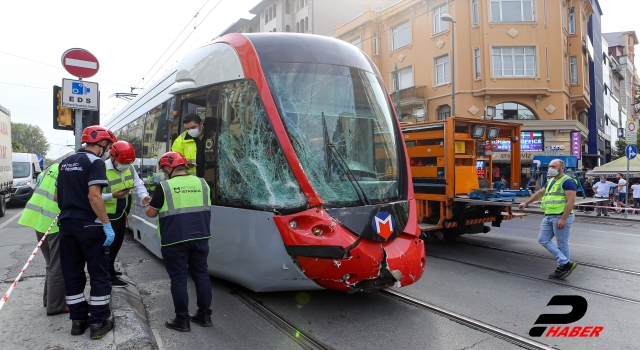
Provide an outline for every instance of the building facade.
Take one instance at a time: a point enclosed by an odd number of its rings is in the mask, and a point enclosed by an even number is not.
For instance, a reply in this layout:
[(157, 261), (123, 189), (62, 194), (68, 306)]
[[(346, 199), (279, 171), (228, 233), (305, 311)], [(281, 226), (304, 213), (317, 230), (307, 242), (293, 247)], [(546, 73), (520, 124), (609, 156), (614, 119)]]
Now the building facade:
[(620, 64), (616, 57), (612, 53), (608, 51), (608, 44), (603, 36), (602, 40), (603, 42), (603, 101), (605, 121), (605, 144), (610, 144), (610, 152), (605, 153), (604, 163), (609, 163), (612, 159), (612, 154), (615, 153), (617, 146), (615, 141), (624, 140), (624, 130), (628, 116), (628, 112), (623, 104), (620, 104), (620, 95), (621, 85), (624, 89), (624, 76), (619, 68)]
[[(456, 1), (430, 0), (420, 2), (405, 0), (380, 11), (370, 11), (335, 29), (335, 37), (353, 43), (355, 38), (364, 52), (369, 55), (381, 72), (396, 104), (400, 104), (402, 121), (436, 120), (450, 117), (452, 108), (452, 80), (455, 73), (455, 111), (457, 116), (480, 118), (485, 114), (486, 106), (496, 106), (496, 119), (517, 121), (523, 123), (522, 130), (537, 139), (535, 147), (523, 152), (523, 171), (529, 171), (531, 163), (527, 159), (555, 148), (557, 154), (571, 155), (571, 138), (578, 131), (581, 144), (586, 142), (589, 135), (587, 112), (591, 105), (589, 63), (594, 51), (588, 36), (588, 19), (594, 11), (589, 0), (460, 0)], [(508, 155), (498, 152), (493, 161), (509, 163)], [(445, 13), (455, 19), (455, 25), (441, 19)], [(582, 157), (579, 149), (576, 155)]]
[(372, 9), (387, 7), (397, 2), (397, 0), (351, 0), (345, 1), (323, 0), (264, 0), (255, 5), (249, 12), (256, 16), (252, 19), (241, 19), (222, 32), (220, 36), (229, 33), (282, 32), (308, 33), (329, 36), (333, 36), (334, 28), (341, 23), (349, 21), (362, 13), (364, 8), (366, 12)]
[(607, 139), (606, 126), (607, 128), (604, 110), (604, 89), (603, 74), (605, 70), (604, 56), (600, 54), (603, 50), (601, 24), (602, 11), (597, 0), (590, 0), (593, 7), (593, 12), (588, 18), (588, 32), (585, 41), (588, 46), (589, 62), (589, 73), (592, 78), (589, 82), (590, 96), (591, 105), (587, 111), (589, 131), (591, 131), (588, 137), (587, 146), (583, 148), (585, 158), (583, 161), (584, 166), (592, 169), (597, 166), (604, 164), (607, 158), (611, 159), (611, 140)]
[(637, 93), (635, 87), (638, 82), (638, 74), (634, 62), (635, 57), (634, 46), (639, 43), (635, 31), (604, 33), (602, 34), (608, 44), (608, 50), (612, 55), (616, 57), (619, 64), (616, 69), (623, 77), (624, 82), (622, 83), (620, 93), (620, 103), (632, 119), (637, 119), (637, 114), (634, 101), (634, 97)]

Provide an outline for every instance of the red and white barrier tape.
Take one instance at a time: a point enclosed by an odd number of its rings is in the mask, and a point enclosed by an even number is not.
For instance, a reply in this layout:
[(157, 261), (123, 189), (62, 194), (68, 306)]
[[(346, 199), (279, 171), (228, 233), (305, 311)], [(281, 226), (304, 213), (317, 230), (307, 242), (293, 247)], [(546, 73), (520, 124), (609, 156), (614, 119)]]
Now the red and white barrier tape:
[(605, 206), (587, 205), (579, 204), (574, 207), (581, 208), (581, 207), (594, 208), (603, 208), (617, 210), (625, 210), (636, 211), (640, 211), (640, 208), (626, 207), (617, 207)]
[(8, 290), (0, 300), (0, 311), (4, 305), (8, 299), (8, 298), (15, 287), (28, 266), (33, 259), (36, 255), (42, 244), (49, 233), (55, 222), (57, 221), (58, 215), (57, 215), (44, 235), (37, 245), (19, 274), (16, 278), (11, 285)]

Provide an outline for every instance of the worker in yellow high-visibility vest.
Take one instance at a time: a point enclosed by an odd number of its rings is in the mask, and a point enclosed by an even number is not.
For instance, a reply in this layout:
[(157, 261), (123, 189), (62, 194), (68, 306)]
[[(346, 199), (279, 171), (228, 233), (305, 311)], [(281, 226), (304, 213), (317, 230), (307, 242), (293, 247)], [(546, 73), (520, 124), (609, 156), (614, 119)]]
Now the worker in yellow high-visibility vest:
[(203, 178), (205, 170), (205, 142), (203, 138), (204, 136), (204, 124), (201, 118), (196, 114), (188, 114), (183, 117), (184, 132), (174, 140), (172, 147), (172, 151), (182, 154), (190, 165), (194, 166), (187, 169), (187, 172), (192, 175), (196, 175)]
[(43, 303), (47, 310), (47, 315), (51, 316), (63, 313), (68, 313), (69, 309), (66, 302), (64, 282), (60, 263), (59, 246), (59, 229), (57, 224), (51, 225), (60, 211), (58, 205), (54, 200), (59, 163), (55, 163), (38, 176), (38, 184), (31, 198), (27, 203), (18, 223), (35, 229), (38, 240), (41, 240), (47, 230), (51, 227), (46, 239), (40, 247), (46, 263)]
[[(568, 175), (564, 174), (564, 162), (559, 159), (554, 159), (549, 163), (547, 176), (550, 178), (547, 185), (532, 196), (526, 202), (519, 205), (521, 210), (527, 207), (529, 203), (536, 201), (542, 197), (542, 204), (541, 209), (544, 210), (544, 217), (540, 229), (538, 240), (554, 257), (558, 263), (556, 270), (548, 277), (552, 279), (563, 279), (569, 276), (578, 265), (570, 260), (569, 238), (571, 226), (575, 218), (573, 208), (575, 204), (577, 189), (576, 183)], [(557, 247), (551, 240), (555, 235)]]

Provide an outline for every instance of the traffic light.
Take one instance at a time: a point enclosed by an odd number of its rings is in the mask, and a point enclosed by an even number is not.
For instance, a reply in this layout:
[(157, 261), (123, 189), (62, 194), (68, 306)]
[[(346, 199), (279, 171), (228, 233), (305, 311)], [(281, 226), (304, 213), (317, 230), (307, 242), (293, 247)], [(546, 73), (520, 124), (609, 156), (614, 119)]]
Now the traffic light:
[(61, 103), (62, 101), (62, 89), (58, 86), (54, 86), (53, 93), (53, 128), (60, 130), (74, 130), (74, 114), (72, 109), (68, 108), (63, 108)]
[(82, 123), (83, 129), (90, 126), (95, 125), (99, 125), (100, 123), (100, 112), (99, 110), (95, 111), (91, 110), (83, 110), (82, 113)]

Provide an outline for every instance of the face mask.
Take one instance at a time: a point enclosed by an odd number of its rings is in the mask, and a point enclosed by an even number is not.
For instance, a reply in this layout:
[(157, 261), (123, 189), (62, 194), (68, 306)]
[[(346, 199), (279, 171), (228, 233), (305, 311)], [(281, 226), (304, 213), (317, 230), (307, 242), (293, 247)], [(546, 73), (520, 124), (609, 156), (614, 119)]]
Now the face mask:
[(129, 168), (130, 166), (130, 164), (118, 164), (116, 167), (117, 170), (121, 172), (123, 172)]
[(558, 175), (559, 173), (560, 172), (556, 169), (554, 169), (550, 168), (549, 170), (548, 168), (548, 177), (554, 177)]
[(194, 138), (199, 136), (201, 134), (201, 130), (200, 132), (199, 128), (194, 128), (196, 129), (188, 129), (187, 131), (190, 136)]

